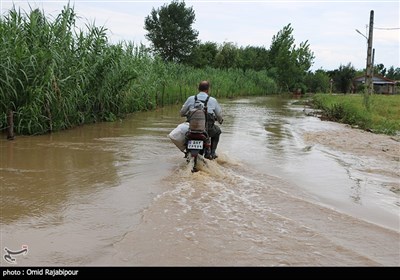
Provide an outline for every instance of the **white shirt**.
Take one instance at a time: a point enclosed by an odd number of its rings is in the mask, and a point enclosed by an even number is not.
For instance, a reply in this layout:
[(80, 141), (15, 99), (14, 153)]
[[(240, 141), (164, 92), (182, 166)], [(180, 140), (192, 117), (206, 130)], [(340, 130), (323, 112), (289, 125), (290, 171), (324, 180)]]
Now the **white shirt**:
[[(207, 104), (207, 113), (212, 114), (216, 117), (219, 123), (221, 123), (223, 119), (222, 112), (222, 110), (218, 102), (215, 98), (210, 96), (210, 97)], [(195, 97), (194, 95), (189, 97), (183, 105), (180, 111), (180, 114), (182, 117), (186, 116), (189, 111), (194, 108), (195, 102)], [(203, 101), (207, 100), (208, 94), (204, 92), (201, 92), (197, 94), (197, 99)]]

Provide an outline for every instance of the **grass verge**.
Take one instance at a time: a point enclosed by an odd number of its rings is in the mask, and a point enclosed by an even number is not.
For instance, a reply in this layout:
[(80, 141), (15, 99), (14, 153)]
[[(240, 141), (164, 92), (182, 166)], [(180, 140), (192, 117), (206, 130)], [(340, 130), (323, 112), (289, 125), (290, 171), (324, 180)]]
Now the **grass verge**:
[(381, 134), (395, 135), (400, 133), (400, 95), (373, 95), (369, 97), (370, 107), (368, 111), (363, 104), (363, 95), (358, 95), (354, 94), (350, 95), (343, 95), (317, 94), (313, 96), (312, 101), (313, 107), (322, 111), (322, 116), (329, 120), (347, 124), (366, 130)]

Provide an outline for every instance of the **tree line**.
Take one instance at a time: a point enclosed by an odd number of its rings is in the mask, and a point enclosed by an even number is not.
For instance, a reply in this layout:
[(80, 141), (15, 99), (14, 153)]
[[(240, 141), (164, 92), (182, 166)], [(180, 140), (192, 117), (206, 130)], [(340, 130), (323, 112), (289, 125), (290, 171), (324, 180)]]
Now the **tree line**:
[[(109, 43), (107, 36), (107, 28), (88, 23), (85, 29), (78, 28), (76, 24), (77, 15), (69, 3), (54, 19), (50, 19), (39, 9), (23, 12), (14, 8), (0, 18), (0, 131), (15, 131), (19, 134), (39, 134), (66, 129), (82, 124), (103, 121), (113, 121), (135, 111), (152, 109), (169, 104), (181, 103), (196, 91), (198, 82), (205, 79), (210, 80), (214, 97), (231, 98), (238, 96), (274, 94), (296, 90), (322, 92), (329, 92), (330, 78), (353, 72), (350, 65), (331, 73), (323, 70), (309, 71), (314, 56), (307, 41), (295, 46), (292, 27), (289, 23), (273, 37), (270, 48), (246, 46), (241, 48), (229, 41), (221, 45), (211, 42), (202, 43), (196, 39), (188, 45), (179, 41), (186, 33), (195, 32), (188, 39), (197, 38), (196, 31), (191, 29), (195, 14), (181, 2), (175, 1), (151, 13), (145, 20), (145, 28), (152, 43), (151, 48), (131, 42)], [(171, 39), (165, 34), (160, 38), (150, 36), (153, 28), (177, 33)], [(172, 26), (162, 26), (160, 19), (165, 17)], [(171, 12), (170, 8), (180, 8), (182, 13)], [(179, 22), (183, 17), (185, 25), (181, 26)]]
[(245, 47), (238, 47), (234, 42), (224, 42), (221, 46), (213, 42), (201, 42), (197, 39), (199, 32), (191, 27), (196, 18), (192, 7), (187, 7), (184, 1), (176, 0), (157, 9), (153, 8), (149, 16), (145, 18), (146, 37), (151, 43), (151, 50), (162, 59), (167, 62), (176, 62), (199, 68), (211, 67), (224, 70), (231, 69), (239, 69), (245, 72), (249, 70), (260, 71), (265, 71), (267, 75), (276, 81), (280, 92), (288, 92), (299, 88), (305, 91), (306, 87), (304, 80), (313, 62), (314, 55), (310, 48), (308, 41), (302, 42), (296, 47), (293, 32), (293, 28), (290, 23), (273, 36), (270, 48), (249, 46)]
[[(219, 44), (212, 42), (201, 42), (197, 39), (199, 32), (192, 28), (195, 18), (195, 13), (192, 7), (186, 7), (185, 2), (176, 0), (157, 9), (153, 8), (149, 16), (145, 20), (146, 37), (151, 43), (151, 50), (154, 54), (158, 55), (165, 61), (173, 61), (199, 68), (212, 67), (220, 69), (240, 69), (245, 72), (250, 69), (257, 71), (265, 71), (267, 75), (276, 81), (280, 92), (290, 92), (294, 91), (309, 92), (326, 92), (331, 91), (345, 93), (351, 91), (352, 79), (365, 74), (364, 70), (355, 70), (351, 63), (347, 65), (340, 65), (338, 69), (329, 71), (321, 69), (314, 72), (310, 71), (314, 59), (314, 55), (310, 48), (308, 41), (302, 42), (296, 47), (293, 35), (293, 28), (290, 23), (282, 28), (273, 38), (269, 48), (254, 46), (238, 47), (234, 42), (226, 42)], [(379, 64), (374, 67), (374, 73), (395, 80), (400, 80), (400, 69), (392, 66), (387, 70), (383, 64)]]

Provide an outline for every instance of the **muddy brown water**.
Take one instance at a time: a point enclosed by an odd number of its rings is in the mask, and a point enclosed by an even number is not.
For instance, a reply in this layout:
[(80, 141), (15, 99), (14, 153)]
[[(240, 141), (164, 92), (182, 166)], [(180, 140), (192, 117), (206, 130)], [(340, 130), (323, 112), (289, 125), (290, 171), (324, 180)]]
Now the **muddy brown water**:
[[(304, 141), (304, 133), (336, 129), (338, 133), (345, 128), (304, 115), (305, 108), (292, 104), (293, 100), (276, 97), (256, 97), (221, 102), (225, 115), (218, 159), (200, 167), (201, 171), (192, 174), (181, 153), (167, 137), (168, 133), (184, 120), (177, 115), (181, 106), (171, 106), (152, 112), (136, 113), (121, 121), (88, 125), (49, 135), (30, 137), (18, 136), (15, 141), (0, 140), (1, 234), (2, 265), (43, 266), (55, 265), (60, 266), (249, 266), (400, 266), (399, 193), (393, 190), (399, 183), (398, 165), (380, 161), (374, 157), (363, 157)], [(28, 245), (28, 254), (15, 256), (16, 264), (11, 264), (4, 259), (5, 248), (16, 251)], [(387, 172), (371, 172), (377, 166)]]

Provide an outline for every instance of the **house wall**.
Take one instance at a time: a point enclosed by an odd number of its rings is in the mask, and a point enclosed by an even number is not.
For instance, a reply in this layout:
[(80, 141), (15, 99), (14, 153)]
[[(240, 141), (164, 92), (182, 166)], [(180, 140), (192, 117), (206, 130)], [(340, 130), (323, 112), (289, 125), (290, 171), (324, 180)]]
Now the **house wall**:
[(397, 88), (392, 84), (380, 84), (376, 85), (375, 83), (374, 88), (374, 93), (381, 94), (396, 94), (397, 92)]
[[(399, 92), (397, 92), (398, 90), (395, 84), (391, 84), (388, 83), (384, 84), (374, 84), (374, 93), (379, 94), (396, 94)], [(362, 82), (355, 81), (353, 85), (354, 85), (354, 90), (357, 89), (358, 86), (362, 84)]]

